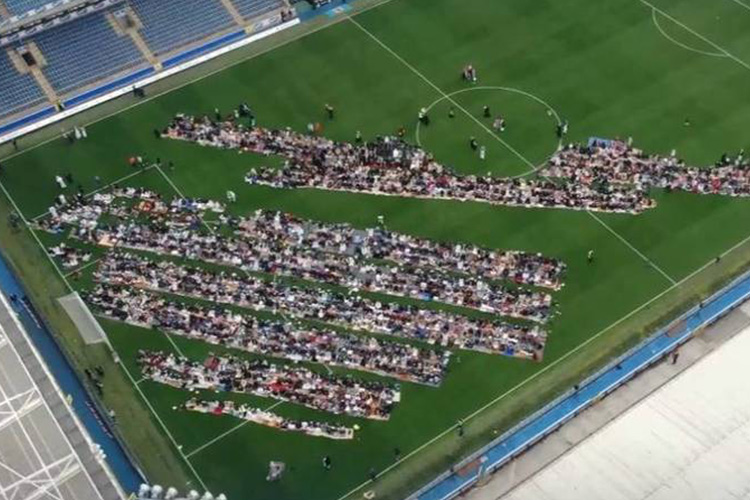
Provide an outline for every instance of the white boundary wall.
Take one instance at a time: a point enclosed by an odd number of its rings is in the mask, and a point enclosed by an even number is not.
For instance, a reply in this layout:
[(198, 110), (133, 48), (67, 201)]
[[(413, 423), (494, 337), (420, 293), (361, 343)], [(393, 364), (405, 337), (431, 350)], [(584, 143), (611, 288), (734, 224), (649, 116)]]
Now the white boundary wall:
[(0, 137), (0, 144), (7, 142), (65, 119), (69, 117), (92, 108), (98, 105), (131, 92), (135, 88), (141, 88), (225, 54), (234, 50), (270, 36), (297, 25), (302, 21), (296, 18), (261, 32), (249, 36), (183, 63), (162, 71), (98, 97), (92, 99), (43, 119), (8, 133)]

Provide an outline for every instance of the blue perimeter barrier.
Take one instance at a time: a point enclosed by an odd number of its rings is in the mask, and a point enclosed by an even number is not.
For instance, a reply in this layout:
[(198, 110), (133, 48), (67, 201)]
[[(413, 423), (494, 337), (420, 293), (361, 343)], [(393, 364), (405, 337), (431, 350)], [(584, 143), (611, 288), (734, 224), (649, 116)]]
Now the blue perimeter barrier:
[[(65, 108), (70, 108), (100, 96), (108, 92), (123, 88), (157, 72), (154, 68), (148, 67), (128, 74), (110, 82), (100, 85), (64, 101)], [(243, 29), (214, 39), (194, 48), (182, 52), (163, 61), (162, 67), (166, 69), (195, 58), (211, 51), (230, 44), (248, 36)], [(13, 131), (54, 114), (56, 110), (52, 105), (0, 126), (0, 135)], [(329, 4), (319, 9), (310, 10), (298, 16), (300, 21), (304, 22), (321, 15), (333, 16), (350, 9), (346, 0), (334, 0)]]
[[(482, 477), (501, 467), (556, 430), (583, 410), (616, 389), (688, 340), (700, 329), (709, 325), (732, 310), (750, 297), (750, 274), (745, 274), (707, 300), (700, 306), (692, 309), (582, 383), (577, 391), (572, 391), (554, 401), (501, 436), (486, 447), (460, 463), (410, 497), (413, 500), (450, 500), (471, 488)], [(476, 466), (473, 471), (463, 474), (454, 472), (475, 462)]]
[[(106, 422), (107, 417), (101, 415), (53, 337), (27, 302), (19, 300), (13, 305), (14, 309), (35, 347), (41, 356), (63, 392), (72, 396), (72, 407), (94, 442), (98, 443), (106, 455), (106, 461), (122, 487), (127, 492), (137, 492), (140, 484), (145, 482), (145, 478), (132, 463), (121, 445), (114, 435)], [(25, 296), (25, 291), (8, 266), (4, 258), (0, 254), (0, 287), (9, 297), (12, 293), (20, 298)]]

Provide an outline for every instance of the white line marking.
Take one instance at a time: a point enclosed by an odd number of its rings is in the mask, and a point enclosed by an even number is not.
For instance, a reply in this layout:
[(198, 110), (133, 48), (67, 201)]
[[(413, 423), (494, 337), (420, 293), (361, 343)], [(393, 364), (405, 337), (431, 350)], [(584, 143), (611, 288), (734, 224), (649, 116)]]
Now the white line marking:
[(353, 18), (349, 16), (348, 19), (374, 41), (402, 63), (404, 65), (452, 104), (493, 137), (530, 168), (530, 171), (534, 171), (537, 167), (514, 148), (508, 142), (501, 138), (467, 110), (453, 99), (450, 94), (449, 95), (408, 62)]
[(607, 224), (598, 216), (592, 212), (587, 210), (586, 212), (595, 220), (611, 233), (624, 244), (639, 256), (666, 279), (674, 285), (677, 282), (644, 254), (635, 247), (626, 239), (618, 233)]
[[(85, 198), (88, 198), (94, 195), (110, 188), (115, 185), (125, 181), (140, 174), (142, 174), (151, 169), (155, 167), (155, 165), (149, 165), (149, 166), (134, 172), (133, 172), (113, 181), (106, 185), (96, 189), (84, 195)], [(44, 213), (40, 214), (30, 220), (35, 222), (49, 215), (49, 211), (45, 211)]]
[(102, 260), (102, 258), (98, 258), (91, 261), (86, 264), (75, 269), (65, 274), (66, 277), (69, 277), (78, 273), (94, 265)]
[[(555, 109), (548, 103), (535, 95), (525, 91), (511, 87), (497, 86), (477, 86), (452, 92), (448, 94), (451, 97), (465, 93), (475, 91), (493, 90), (498, 91), (503, 91), (518, 94), (529, 98), (545, 107), (552, 115), (558, 125), (562, 123), (561, 117)], [(416, 142), (418, 146), (422, 147), (421, 138), (421, 123), (419, 120), (416, 125), (415, 134)], [(527, 176), (544, 167), (546, 160), (540, 165), (533, 170), (513, 177), (518, 178)], [(440, 97), (429, 105), (426, 109), (428, 113), (438, 104), (446, 99), (446, 97)], [(558, 151), (562, 147), (563, 141), (560, 137), (557, 144)], [(498, 139), (494, 133), (492, 137)]]
[(750, 10), (750, 6), (739, 0), (731, 0), (734, 2), (739, 5), (748, 10)]
[[(236, 431), (248, 424), (253, 422), (247, 420), (241, 423), (240, 423), (228, 430), (195, 449), (187, 454), (186, 457), (189, 458), (202, 451)], [(284, 403), (284, 401), (278, 401), (273, 404), (265, 409), (264, 411), (270, 411), (275, 408)]]
[[(658, 300), (671, 291), (687, 282), (708, 268), (715, 264), (715, 259), (711, 259), (676, 283), (670, 286), (647, 301), (601, 330), (581, 344), (529, 377), (500, 395), (461, 420), (464, 423), (470, 420), (513, 393), (542, 374), (574, 354), (610, 330), (628, 319)], [(415, 455), (454, 430), (457, 425), (453, 425), (403, 457), (379, 473), (381, 475), (395, 468), (402, 462)], [(718, 256), (723, 259), (750, 241), (750, 236), (748, 236)], [(338, 499), (343, 500), (373, 482), (367, 480)]]
[[(245, 58), (243, 58), (181, 84), (170, 88), (162, 92), (156, 93), (125, 107), (112, 112), (89, 122), (84, 123), (82, 126), (87, 127), (107, 119), (177, 90), (203, 80), (238, 65), (254, 59), (311, 35), (317, 33), (347, 20), (347, 17), (337, 17), (326, 24), (298, 35)], [(25, 153), (31, 151), (62, 137), (62, 132), (60, 135), (54, 136), (30, 147), (22, 149), (1, 159), (6, 161)], [(367, 7), (353, 14), (354, 17), (390, 3), (392, 0), (385, 0)]]
[(0, 188), (18, 214), (26, 228), (27, 228), (48, 259), (52, 264), (54, 268), (66, 286), (71, 292), (75, 291), (55, 260), (50, 254), (28, 221), (20, 210), (17, 204), (8, 191), (2, 182), (0, 182)]
[(680, 26), (698, 38), (702, 40), (727, 57), (733, 60), (747, 69), (750, 70), (750, 64), (735, 56), (719, 45), (673, 17), (664, 11), (655, 6), (646, 0), (638, 0), (643, 4), (649, 7), (674, 23)]
[[(171, 179), (163, 170), (160, 166), (157, 165), (156, 168), (172, 188), (178, 195), (181, 199), (185, 200), (187, 199), (182, 192)], [(206, 222), (202, 214), (199, 211), (198, 216), (202, 224), (211, 234), (215, 234), (215, 229), (211, 225)]]
[(158, 422), (167, 436), (174, 446), (180, 456), (184, 460), (199, 483), (204, 490), (207, 490), (206, 486), (202, 479), (188, 459), (165, 424), (141, 389), (139, 385), (132, 376), (127, 367), (119, 358), (118, 363), (121, 367), (131, 382), (133, 386), (139, 394)]
[[(373, 40), (434, 89), (457, 108), (468, 116), (504, 145), (510, 151), (530, 167), (529, 173), (536, 171), (537, 167), (509, 144), (495, 134), (483, 123), (456, 102), (453, 98), (425, 76), (367, 29), (352, 18), (348, 19)], [(586, 212), (609, 231), (666, 279), (674, 285), (675, 280), (668, 275), (659, 267), (602, 220), (587, 209)]]
[(652, 10), (652, 20), (654, 24), (657, 29), (667, 40), (680, 47), (686, 50), (703, 55), (715, 57), (727, 57), (726, 54), (719, 52), (711, 52), (698, 49), (689, 46), (675, 39), (664, 30), (661, 26), (658, 21), (657, 14), (657, 10)]

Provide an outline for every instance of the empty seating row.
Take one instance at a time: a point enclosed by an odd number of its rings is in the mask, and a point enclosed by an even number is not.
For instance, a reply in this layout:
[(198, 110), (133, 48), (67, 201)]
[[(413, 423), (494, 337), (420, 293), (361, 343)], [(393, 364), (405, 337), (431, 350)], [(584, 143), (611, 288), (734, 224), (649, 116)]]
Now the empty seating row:
[(29, 11), (40, 9), (51, 2), (51, 0), (2, 0), (12, 16), (15, 16), (23, 14)]
[(63, 94), (131, 68), (146, 63), (144, 57), (127, 34), (118, 35), (108, 21), (105, 12), (99, 12), (37, 35), (35, 40), (47, 62), (44, 72), (52, 86), (58, 93)]
[(11, 115), (38, 104), (44, 101), (45, 97), (42, 91), (38, 86), (32, 76), (28, 74), (22, 74), (17, 71), (4, 49), (0, 51), (0, 117)]
[(229, 12), (219, 0), (190, 0), (188, 9), (185, 0), (131, 0), (130, 3), (143, 25), (141, 32), (154, 54), (163, 54), (177, 49), (186, 45), (206, 38), (236, 25)]
[(282, 8), (284, 5), (281, 0), (233, 0), (233, 3), (238, 11), (245, 20), (256, 18)]

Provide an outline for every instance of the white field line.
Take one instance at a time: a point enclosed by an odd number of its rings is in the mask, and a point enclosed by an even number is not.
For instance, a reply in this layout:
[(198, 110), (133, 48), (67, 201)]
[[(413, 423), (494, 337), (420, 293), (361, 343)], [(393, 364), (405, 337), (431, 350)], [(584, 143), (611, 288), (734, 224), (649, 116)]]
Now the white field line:
[(586, 212), (595, 220), (635, 253), (666, 279), (674, 285), (677, 283), (674, 279), (663, 270), (655, 263), (635, 247), (626, 239), (618, 233), (607, 224), (597, 215), (588, 210)]
[(750, 71), (750, 64), (732, 54), (724, 48), (688, 26), (646, 0), (639, 0), (640, 2), (674, 23), (711, 46), (717, 51), (736, 62)]
[(379, 45), (397, 59), (404, 65), (447, 100), (477, 124), (529, 167), (532, 172), (536, 170), (536, 166), (508, 143), (496, 134), (483, 123), (461, 105), (449, 94), (444, 91), (408, 62), (358, 22), (352, 16), (347, 16), (350, 21)]
[(692, 47), (675, 39), (664, 30), (658, 21), (658, 14), (656, 10), (652, 10), (652, 20), (656, 28), (662, 35), (666, 39), (676, 45), (688, 51), (707, 56), (716, 57), (727, 57), (724, 53), (718, 52), (711, 52), (698, 49)]
[[(478, 124), (490, 134), (503, 144), (507, 149), (524, 162), (530, 169), (529, 173), (536, 171), (538, 167), (529, 160), (505, 141), (492, 132), (489, 128), (454, 100), (451, 95), (444, 91), (377, 37), (354, 19), (349, 17), (349, 20), (374, 41), (393, 56), (435, 90), (447, 100)], [(665, 272), (601, 219), (590, 211), (586, 210), (587, 213), (610, 232), (672, 284), (677, 282)]]
[[(220, 67), (215, 70), (199, 76), (186, 82), (149, 96), (130, 105), (112, 112), (82, 125), (88, 127), (99, 122), (107, 119), (158, 98), (169, 93), (198, 82), (238, 65), (254, 59), (287, 45), (336, 25), (348, 19), (342, 16), (314, 29), (305, 32), (254, 54), (250, 56)], [(15, 157), (38, 148), (62, 137), (62, 134), (51, 137), (28, 148), (24, 148), (1, 159), (4, 161), (9, 160)], [(382, 0), (382, 1), (369, 6), (355, 13), (349, 17), (354, 17), (387, 4), (394, 0)]]
[[(252, 422), (249, 419), (240, 423), (228, 430), (212, 439), (188, 453), (186, 456), (188, 459), (198, 453), (209, 447), (219, 441), (231, 434), (237, 430)], [(278, 401), (265, 409), (265, 411), (270, 411), (275, 408), (284, 403), (284, 401)]]
[[(484, 412), (489, 408), (507, 397), (552, 368), (556, 366), (610, 330), (628, 319), (658, 300), (671, 291), (679, 287), (714, 264), (716, 259), (712, 259), (683, 278), (662, 291), (644, 303), (604, 328), (584, 342), (532, 375), (460, 420), (463, 424)], [(388, 472), (456, 429), (458, 424), (454, 424), (425, 443), (402, 457), (397, 461), (380, 472), (379, 476)], [(750, 241), (750, 235), (719, 255), (722, 259)], [(373, 482), (369, 480), (364, 482), (338, 499), (343, 500)]]
[(102, 258), (97, 258), (65, 274), (66, 277), (69, 277), (78, 273), (96, 264), (102, 260)]
[(17, 204), (8, 191), (2, 182), (0, 182), (0, 188), (11, 204), (21, 219), (23, 223), (42, 250), (48, 259), (52, 264), (57, 273), (71, 293), (75, 291), (55, 260), (50, 254), (28, 221), (20, 210)]
[(748, 10), (750, 10), (750, 6), (739, 0), (731, 0), (735, 3), (739, 5)]
[[(131, 178), (143, 173), (155, 167), (156, 166), (152, 164), (147, 167), (138, 170), (113, 181), (106, 185), (96, 189), (84, 195), (85, 198), (88, 198), (98, 193), (108, 189), (115, 185), (130, 179)], [(49, 215), (49, 211), (45, 211), (44, 213), (40, 214), (32, 219), (31, 220), (35, 222)]]
[[(187, 200), (183, 193), (175, 184), (171, 179), (163, 170), (160, 166), (157, 165), (156, 168), (172, 188), (176, 192), (178, 196), (184, 200)], [(215, 229), (209, 224), (205, 220), (202, 214), (198, 213), (198, 217), (201, 221), (202, 225), (212, 234), (215, 234)]]
[(176, 449), (178, 453), (185, 462), (205, 492), (208, 489), (202, 479), (188, 459), (160, 416), (158, 414), (139, 386), (140, 381), (136, 382), (127, 368), (124, 363), (120, 360), (119, 363), (125, 373), (131, 382), (133, 386), (139, 394), (169, 439)]

